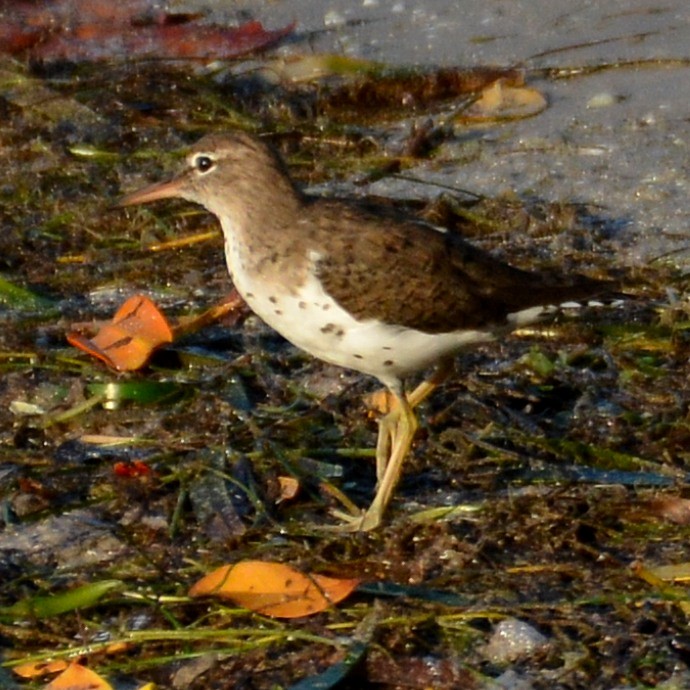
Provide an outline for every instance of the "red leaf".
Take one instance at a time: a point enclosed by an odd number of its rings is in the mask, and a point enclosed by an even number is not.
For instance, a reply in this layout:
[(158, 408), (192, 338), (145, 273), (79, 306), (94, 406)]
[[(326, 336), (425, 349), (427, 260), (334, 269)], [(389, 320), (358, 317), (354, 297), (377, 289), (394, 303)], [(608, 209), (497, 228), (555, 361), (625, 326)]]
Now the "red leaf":
[(142, 0), (114, 3), (103, 0), (64, 0), (47, 4), (27, 2), (10, 2), (0, 0), (0, 11), (5, 10), (6, 18), (0, 29), (0, 51), (15, 54), (29, 53), (31, 57), (47, 60), (98, 60), (122, 57), (176, 59), (182, 58), (213, 59), (229, 59), (268, 48), (294, 31), (294, 24), (275, 30), (266, 30), (260, 22), (252, 21), (236, 28), (231, 28), (194, 23), (199, 14), (173, 14), (150, 10), (150, 4)]
[(149, 477), (152, 473), (151, 468), (146, 463), (136, 460), (129, 462), (118, 462), (114, 464), (113, 469), (116, 476), (126, 478)]

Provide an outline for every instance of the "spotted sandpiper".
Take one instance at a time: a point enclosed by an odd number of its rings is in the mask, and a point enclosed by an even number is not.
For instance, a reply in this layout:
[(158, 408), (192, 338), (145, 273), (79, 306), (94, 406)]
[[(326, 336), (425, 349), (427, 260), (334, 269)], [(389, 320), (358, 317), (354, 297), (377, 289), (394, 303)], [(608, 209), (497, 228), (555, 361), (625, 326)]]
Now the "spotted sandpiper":
[[(121, 206), (177, 197), (202, 205), (219, 219), (224, 236), (226, 262), (235, 286), (254, 312), (292, 343), (321, 360), (377, 377), (391, 392), (397, 404), (380, 421), (376, 452), (377, 492), (369, 508), (356, 515), (344, 516), (344, 531), (371, 530), (379, 525), (400, 477), (403, 464), (418, 425), (414, 410), (451, 371), (453, 354), (472, 344), (490, 341), (522, 325), (536, 321), (543, 315), (543, 307), (599, 294), (604, 284), (583, 276), (559, 277), (524, 271), (502, 263), (454, 234), (431, 226), (410, 215), (363, 206), (355, 201), (320, 198), (305, 194), (293, 183), (280, 156), (258, 137), (241, 132), (206, 135), (190, 149), (184, 169), (170, 181), (155, 184), (121, 198)], [(404, 390), (405, 378), (435, 366), (435, 372), (408, 395)]]

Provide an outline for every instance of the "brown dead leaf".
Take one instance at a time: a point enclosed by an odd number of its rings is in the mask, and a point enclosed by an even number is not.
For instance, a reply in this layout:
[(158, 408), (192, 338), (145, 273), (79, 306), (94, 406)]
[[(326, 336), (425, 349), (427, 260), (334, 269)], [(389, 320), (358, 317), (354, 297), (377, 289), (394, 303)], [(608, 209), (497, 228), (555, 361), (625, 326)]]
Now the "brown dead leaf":
[(300, 488), (300, 482), (295, 477), (287, 476), (279, 476), (278, 479), (279, 491), (279, 495), (275, 502), (278, 504), (292, 500), (298, 495)]
[(374, 71), (323, 95), (319, 108), (321, 112), (326, 112), (332, 117), (341, 119), (354, 111), (360, 117), (367, 112), (404, 108), (426, 108), (435, 103), (479, 92), (500, 79), (511, 85), (520, 86), (524, 81), (524, 74), (522, 70), (487, 67), (464, 69), (449, 67), (428, 72), (407, 69), (384, 73)]
[(543, 111), (547, 106), (547, 101), (543, 94), (538, 90), (524, 85), (516, 86), (508, 84), (504, 79), (498, 79), (482, 91), (480, 98), (461, 114), (459, 120), (490, 121), (510, 119), (517, 119), (534, 116)]
[(647, 507), (650, 514), (654, 516), (675, 524), (682, 525), (690, 524), (690, 500), (678, 497), (670, 496), (659, 497), (649, 502)]

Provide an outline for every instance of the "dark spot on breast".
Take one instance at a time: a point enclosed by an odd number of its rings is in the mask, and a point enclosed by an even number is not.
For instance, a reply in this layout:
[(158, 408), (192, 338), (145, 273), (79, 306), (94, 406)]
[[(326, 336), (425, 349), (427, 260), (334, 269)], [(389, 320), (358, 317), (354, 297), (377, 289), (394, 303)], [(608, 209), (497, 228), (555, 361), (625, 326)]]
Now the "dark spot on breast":
[(363, 359), (363, 356), (359, 354), (355, 354), (352, 356), (356, 359), (360, 359), (359, 360)]
[(331, 334), (337, 337), (342, 337), (344, 334), (344, 330), (333, 323), (329, 323), (322, 327), (321, 327), (320, 331), (324, 334)]
[(274, 309), (274, 313), (279, 316), (283, 314), (282, 310), (280, 310), (276, 309), (275, 311)]
[(322, 308), (323, 311), (328, 311), (331, 307), (331, 305), (329, 304), (324, 304)]
[(388, 346), (384, 346), (383, 345), (382, 350), (387, 351), (391, 351), (392, 349), (392, 347)]
[(383, 363), (384, 366), (392, 366), (394, 365), (394, 361), (392, 360), (385, 360)]
[(278, 301), (276, 297), (275, 296), (271, 296), (270, 295), (269, 300), (272, 304), (277, 304)]
[(301, 301), (298, 303), (298, 307), (301, 309), (305, 309), (307, 306), (306, 302), (302, 301)]
[(250, 292), (247, 292), (245, 296), (246, 296), (247, 299), (253, 299), (254, 297), (254, 293)]

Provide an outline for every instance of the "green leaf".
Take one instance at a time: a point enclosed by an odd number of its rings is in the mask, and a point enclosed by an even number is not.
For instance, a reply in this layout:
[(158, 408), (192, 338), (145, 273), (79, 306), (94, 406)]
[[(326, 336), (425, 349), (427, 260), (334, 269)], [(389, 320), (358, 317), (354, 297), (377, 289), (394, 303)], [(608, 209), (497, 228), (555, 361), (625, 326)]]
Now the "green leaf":
[(179, 384), (174, 382), (148, 381), (120, 381), (122, 382), (92, 383), (87, 388), (91, 395), (104, 396), (104, 406), (110, 409), (114, 409), (121, 403), (127, 401), (143, 405), (165, 402), (171, 402), (178, 399), (184, 391), (183, 387)]
[(0, 619), (11, 621), (20, 618), (31, 618), (40, 619), (59, 615), (72, 610), (89, 608), (94, 605), (106, 594), (114, 589), (121, 587), (123, 583), (118, 580), (106, 580), (81, 586), (59, 594), (44, 596), (37, 596), (19, 601), (9, 607), (0, 607)]
[(0, 304), (16, 309), (31, 310), (41, 310), (52, 306), (52, 302), (49, 300), (36, 294), (28, 289), (20, 287), (0, 276)]

